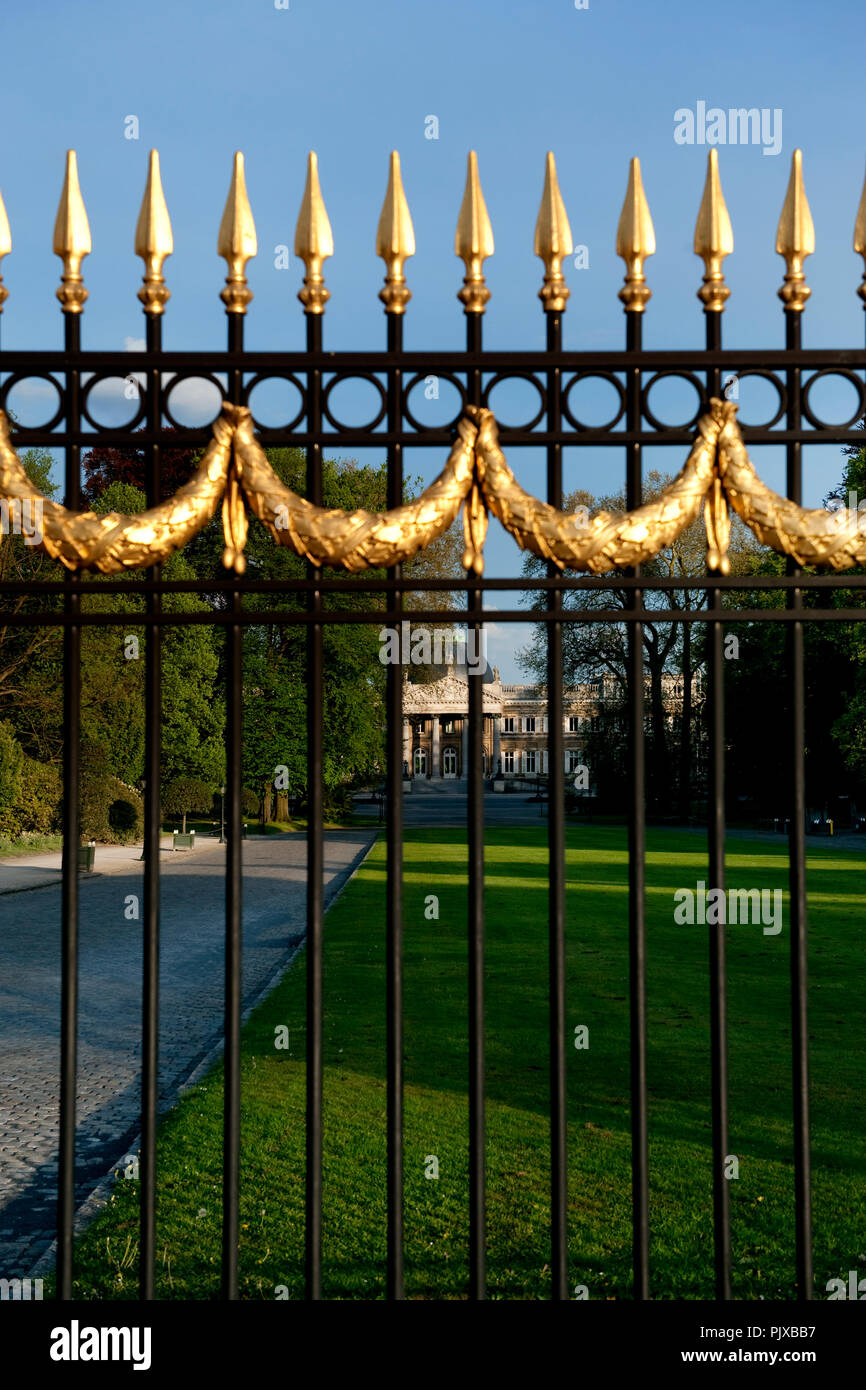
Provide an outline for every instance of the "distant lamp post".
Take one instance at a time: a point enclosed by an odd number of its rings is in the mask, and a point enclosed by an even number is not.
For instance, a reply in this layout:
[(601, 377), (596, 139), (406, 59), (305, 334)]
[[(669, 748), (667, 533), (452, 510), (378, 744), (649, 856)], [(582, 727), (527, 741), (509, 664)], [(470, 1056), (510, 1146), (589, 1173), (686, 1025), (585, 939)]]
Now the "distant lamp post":
[(226, 840), (224, 834), (224, 801), (226, 788), (224, 784), (221, 784), (219, 791), (221, 802), (220, 835), (218, 843), (225, 844)]

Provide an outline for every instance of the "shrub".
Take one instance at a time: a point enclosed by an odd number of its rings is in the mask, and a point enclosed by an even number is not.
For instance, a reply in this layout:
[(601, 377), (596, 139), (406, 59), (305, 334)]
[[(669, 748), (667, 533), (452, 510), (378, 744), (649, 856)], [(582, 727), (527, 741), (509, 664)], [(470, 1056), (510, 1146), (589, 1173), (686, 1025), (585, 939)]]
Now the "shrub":
[(111, 833), (108, 821), (108, 809), (115, 796), (112, 776), (104, 749), (97, 744), (84, 740), (81, 746), (80, 759), (79, 800), (80, 833), (83, 840), (105, 840)]
[(21, 793), (24, 758), (23, 750), (17, 740), (12, 725), (5, 721), (0, 724), (0, 833), (11, 836), (17, 835), (20, 831), (16, 809)]
[(111, 829), (116, 833), (123, 835), (134, 834), (140, 818), (139, 812), (135, 805), (127, 798), (120, 798), (111, 803), (108, 809), (108, 818)]
[(60, 811), (62, 792), (62, 780), (58, 769), (51, 765), (42, 763), (25, 755), (20, 794), (16, 807), (20, 822), (20, 834), (49, 834), (60, 830), (61, 823)]

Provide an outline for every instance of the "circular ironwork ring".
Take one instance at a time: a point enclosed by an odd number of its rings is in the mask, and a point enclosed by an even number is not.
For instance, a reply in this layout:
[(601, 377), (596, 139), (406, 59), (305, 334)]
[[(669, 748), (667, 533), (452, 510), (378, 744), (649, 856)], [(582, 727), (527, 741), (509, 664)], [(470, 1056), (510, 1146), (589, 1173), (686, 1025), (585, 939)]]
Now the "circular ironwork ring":
[[(405, 384), (402, 395), (402, 411), (404, 417), (416, 431), (420, 433), (454, 429), (465, 410), (466, 400), (466, 391), (464, 385), (457, 376), (440, 372), (432, 373), (418, 373)], [(425, 425), (416, 419), (409, 407), (408, 403), (410, 394), (421, 381), (427, 382), (432, 376), (438, 381), (445, 381), (455, 387), (460, 398), (460, 408), (450, 420), (438, 425)]]
[[(833, 367), (819, 370), (802, 385), (801, 403), (803, 413), (813, 427), (817, 430), (827, 431), (852, 428), (863, 416), (866, 409), (866, 387), (856, 376), (852, 370), (841, 367)], [(811, 389), (818, 380), (832, 376), (837, 376), (849, 381), (854, 386), (857, 396), (857, 408), (854, 414), (844, 422), (830, 423), (819, 420), (810, 407), (809, 400)]]
[[(702, 413), (706, 412), (707, 404), (705, 383), (694, 373), (680, 369), (666, 369), (654, 374), (641, 389), (641, 406), (642, 416), (658, 431), (663, 433), (691, 429), (695, 427)], [(685, 379), (696, 389), (698, 400), (694, 414), (685, 422), (673, 424), (663, 424), (652, 412), (648, 404), (650, 391), (659, 380)]]
[[(387, 409), (387, 396), (385, 388), (374, 373), (354, 370), (349, 373), (334, 375), (324, 388), (322, 396), (322, 408), (324, 416), (338, 433), (370, 432), (376, 429), (385, 417)], [(380, 398), (380, 408), (378, 414), (370, 421), (364, 424), (356, 425), (341, 424), (330, 411), (329, 404), (330, 394), (337, 385), (354, 380), (367, 380), (378, 390)]]
[(287, 381), (298, 390), (301, 400), (301, 407), (297, 414), (287, 424), (275, 426), (266, 426), (255, 420), (256, 428), (266, 433), (270, 432), (291, 433), (307, 414), (307, 390), (303, 383), (293, 374), (277, 374), (269, 372), (255, 374), (243, 387), (242, 402), (253, 414), (250, 404), (250, 395), (257, 385), (270, 381)]
[[(161, 390), (162, 412), (173, 428), (180, 430), (203, 429), (210, 428), (219, 417), (227, 394), (226, 385), (222, 383), (211, 373), (199, 370), (193, 370), (186, 373), (179, 373), (173, 376), (170, 382), (163, 385)], [(206, 381), (214, 385), (219, 393), (220, 400), (214, 417), (200, 426), (186, 426), (177, 421), (170, 408), (170, 398), (175, 389), (187, 380), (197, 380)]]
[(89, 396), (94, 387), (107, 380), (128, 381), (132, 373), (122, 377), (117, 372), (103, 372), (93, 374), (81, 388), (81, 411), (83, 416), (96, 432), (105, 432), (134, 429), (143, 420), (146, 410), (146, 386), (136, 381), (138, 406), (131, 419), (119, 425), (109, 425), (101, 424), (93, 418), (88, 407)]
[(36, 379), (48, 381), (58, 392), (58, 406), (54, 415), (46, 422), (35, 425), (25, 426), (18, 426), (22, 431), (27, 430), (37, 431), (52, 430), (63, 418), (65, 414), (65, 389), (49, 372), (27, 371), (13, 374), (0, 386), (0, 408), (8, 414), (6, 410), (8, 396), (13, 387), (23, 380)]
[(757, 377), (769, 380), (777, 391), (779, 404), (776, 413), (765, 422), (755, 423), (750, 423), (740, 420), (740, 424), (742, 429), (766, 430), (771, 429), (783, 416), (787, 409), (787, 388), (785, 382), (768, 369), (756, 368), (749, 368), (728, 374), (740, 381), (748, 377)]
[(496, 373), (483, 390), (482, 403), (485, 408), (489, 408), (489, 398), (493, 389), (501, 382), (515, 379), (529, 381), (537, 391), (540, 399), (540, 406), (536, 414), (529, 422), (511, 425), (501, 422), (501, 427), (504, 431), (513, 430), (527, 431), (533, 429), (545, 415), (547, 408), (547, 395), (545, 387), (538, 381), (534, 374), (525, 370), (514, 369)]
[[(583, 433), (592, 430), (607, 431), (613, 429), (623, 417), (626, 409), (626, 398), (624, 386), (615, 373), (600, 369), (578, 370), (564, 389), (562, 397), (562, 410), (566, 418), (576, 431)], [(607, 381), (614, 386), (619, 398), (619, 409), (611, 419), (598, 426), (591, 426), (580, 421), (573, 413), (570, 406), (570, 394), (575, 385), (582, 380), (595, 378)]]

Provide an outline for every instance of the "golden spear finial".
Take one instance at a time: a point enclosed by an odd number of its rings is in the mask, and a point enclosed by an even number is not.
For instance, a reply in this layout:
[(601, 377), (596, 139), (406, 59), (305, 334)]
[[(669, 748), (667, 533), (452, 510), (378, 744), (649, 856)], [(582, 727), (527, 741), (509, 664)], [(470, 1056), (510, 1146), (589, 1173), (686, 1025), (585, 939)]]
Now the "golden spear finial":
[[(1, 192), (0, 195), (0, 260), (12, 251), (11, 231)], [(0, 275), (0, 314), (3, 310), (3, 305), (8, 296), (8, 291), (2, 283), (2, 275)]]
[(562, 274), (561, 260), (573, 251), (572, 233), (558, 183), (553, 153), (548, 151), (542, 197), (535, 230), (534, 253), (544, 261), (545, 271), (542, 288), (539, 293), (545, 312), (564, 312), (570, 293)]
[(385, 313), (403, 314), (411, 295), (405, 280), (403, 269), (405, 260), (415, 254), (415, 241), (411, 217), (401, 177), (399, 154), (394, 150), (390, 157), (389, 179), (376, 236), (376, 254), (385, 260), (386, 267), (385, 286), (378, 294), (385, 306)]
[(173, 239), (170, 220), (161, 182), (158, 151), (152, 149), (150, 153), (147, 183), (136, 227), (134, 248), (135, 254), (143, 259), (145, 267), (142, 286), (138, 291), (138, 296), (144, 306), (145, 314), (160, 316), (170, 295), (162, 273), (163, 262), (173, 251)]
[(333, 255), (334, 247), (332, 231), (321, 192), (318, 173), (317, 156), (312, 150), (309, 154), (304, 193), (295, 231), (294, 252), (305, 264), (305, 275), (302, 289), (297, 293), (306, 313), (323, 314), (330, 294), (325, 285), (321, 269), (324, 259)]
[(91, 252), (91, 236), (86, 212), (79, 184), (76, 151), (68, 150), (64, 183), (54, 229), (53, 250), (63, 261), (61, 284), (56, 293), (64, 313), (80, 314), (88, 295), (80, 270), (83, 257)]
[(804, 187), (802, 172), (802, 150), (796, 149), (793, 154), (790, 178), (784, 204), (778, 225), (775, 250), (785, 258), (787, 268), (783, 284), (778, 293), (786, 309), (801, 312), (812, 292), (805, 282), (803, 263), (806, 256), (813, 253), (815, 248), (814, 226)]
[(866, 310), (866, 178), (864, 182), (855, 222), (854, 237), (854, 250), (864, 258), (864, 275), (857, 292), (864, 302), (864, 310)]
[(257, 240), (253, 217), (246, 190), (243, 153), (235, 152), (232, 179), (218, 234), (217, 253), (226, 260), (228, 271), (225, 287), (219, 292), (228, 313), (245, 313), (254, 293), (248, 288), (245, 272), (246, 262), (257, 255)]
[(734, 250), (734, 242), (732, 228), (720, 182), (717, 151), (713, 148), (709, 151), (706, 180), (694, 235), (694, 252), (703, 258), (705, 269), (702, 286), (697, 293), (708, 312), (722, 312), (731, 292), (725, 283), (722, 267), (722, 259)]
[(465, 262), (466, 270), (463, 285), (457, 296), (464, 305), (464, 313), (483, 313), (491, 294), (485, 283), (483, 271), (483, 261), (494, 253), (493, 234), (479, 179), (476, 151), (471, 151), (468, 156), (467, 177), (455, 237), (455, 254)]
[(652, 293), (647, 285), (643, 269), (644, 260), (655, 252), (656, 244), (651, 216), (642, 183), (639, 159), (635, 156), (631, 161), (627, 191), (617, 230), (616, 253), (627, 262), (623, 288), (617, 293), (627, 312), (643, 312)]

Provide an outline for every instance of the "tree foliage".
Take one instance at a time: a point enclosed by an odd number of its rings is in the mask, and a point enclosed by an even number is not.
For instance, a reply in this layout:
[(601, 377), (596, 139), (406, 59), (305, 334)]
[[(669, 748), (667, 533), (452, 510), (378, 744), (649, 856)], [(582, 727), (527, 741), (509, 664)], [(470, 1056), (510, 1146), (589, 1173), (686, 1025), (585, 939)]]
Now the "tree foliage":
[[(305, 594), (291, 592), (293, 582), (307, 577), (307, 563), (285, 547), (276, 546), (267, 530), (251, 519), (247, 549), (248, 577), (278, 581), (266, 605), (286, 620), (243, 626), (244, 781), (247, 811), (255, 799), (263, 812), (275, 809), (277, 793), (302, 805), (307, 794), (307, 627), (297, 620), (308, 602)], [(81, 827), (84, 838), (116, 837), (140, 806), (144, 772), (145, 678), (148, 628), (132, 621), (82, 626)], [(217, 787), (225, 778), (225, 625), (217, 623), (162, 624), (162, 806), (168, 812), (180, 786)], [(6, 719), (22, 759), (33, 771), (27, 808), (19, 804), (15, 826), (56, 824), (60, 814), (59, 776), (63, 754), (62, 628), (17, 625), (0, 619), (0, 720)], [(385, 671), (378, 659), (380, 624), (324, 625), (324, 778), (327, 797), (336, 805), (344, 788), (383, 775)], [(95, 512), (139, 513), (147, 507), (147, 451), (97, 447), (83, 456), (83, 498)], [(22, 584), (22, 593), (3, 605), (12, 614), (60, 606), (61, 599), (28, 593), (28, 585), (62, 577), (63, 569), (16, 535), (0, 543), (0, 578)], [(380, 511), (387, 508), (387, 468), (325, 459), (323, 466), (324, 501), (334, 507)], [(222, 579), (222, 527), (217, 519), (161, 568), (166, 581)], [(459, 575), (462, 544), (455, 528), (403, 571), (419, 579)], [(162, 496), (170, 495), (189, 478), (203, 451), (182, 446), (182, 434), (169, 431), (162, 452)], [(89, 594), (82, 599), (82, 611), (112, 615), (145, 613), (139, 574), (128, 575), (123, 591)], [(227, 600), (217, 587), (203, 594), (169, 592), (161, 600), (165, 614), (202, 612), (219, 620)], [(294, 492), (305, 493), (306, 459), (302, 449), (270, 449), (267, 456), (278, 475)], [(27, 449), (21, 456), (29, 477), (44, 496), (54, 495), (49, 452)], [(324, 600), (326, 608), (383, 607), (383, 596), (355, 593), (350, 585)], [(407, 600), (430, 608), (446, 604), (451, 596), (438, 590)], [(210, 794), (206, 805), (177, 806), (177, 815), (211, 808)], [(260, 595), (246, 595), (242, 602), (259, 605)], [(328, 573), (329, 578), (347, 578), (342, 571)], [(132, 811), (120, 809), (127, 795)]]
[(182, 819), (182, 831), (186, 834), (187, 815), (209, 815), (213, 810), (215, 789), (211, 784), (192, 777), (178, 777), (169, 783), (162, 795), (162, 813)]

